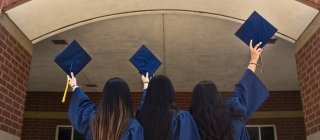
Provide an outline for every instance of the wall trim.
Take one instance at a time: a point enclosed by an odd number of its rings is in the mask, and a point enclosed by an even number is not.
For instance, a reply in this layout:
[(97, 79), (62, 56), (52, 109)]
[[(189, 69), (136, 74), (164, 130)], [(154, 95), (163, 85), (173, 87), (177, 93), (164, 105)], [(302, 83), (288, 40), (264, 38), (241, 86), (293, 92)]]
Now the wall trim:
[(7, 15), (6, 13), (0, 12), (0, 24), (16, 39), (18, 43), (32, 55), (33, 46), (31, 42), (26, 36), (17, 26)]
[(253, 116), (252, 118), (303, 118), (304, 116), (303, 112), (301, 111), (263, 111), (259, 112), (256, 112)]
[(296, 53), (299, 51), (310, 38), (320, 27), (320, 11), (313, 20), (307, 27), (305, 30), (300, 36), (294, 44)]
[(37, 118), (41, 119), (39, 118), (50, 119), (65, 119), (69, 118), (67, 116), (67, 112), (39, 112), (29, 111), (25, 111), (24, 114), (24, 118)]
[[(301, 111), (260, 111), (262, 112), (257, 112), (254, 114), (252, 118), (256, 119), (257, 118), (303, 118), (303, 112)], [(43, 112), (29, 111), (25, 111), (24, 114), (24, 118), (31, 118), (48, 119), (67, 119), (67, 112)]]
[(20, 137), (17, 136), (4, 131), (0, 130), (0, 139), (5, 140), (20, 140)]
[(320, 132), (315, 132), (317, 133), (312, 134), (308, 136), (307, 135), (307, 140), (319, 140), (320, 136)]

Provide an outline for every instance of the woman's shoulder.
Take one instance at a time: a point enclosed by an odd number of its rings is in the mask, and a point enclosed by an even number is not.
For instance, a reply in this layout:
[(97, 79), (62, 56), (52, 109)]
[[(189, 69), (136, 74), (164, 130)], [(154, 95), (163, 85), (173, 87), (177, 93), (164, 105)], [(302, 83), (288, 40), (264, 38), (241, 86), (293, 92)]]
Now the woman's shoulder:
[(198, 130), (190, 112), (186, 111), (184, 111), (180, 110), (179, 112), (178, 110), (173, 120), (172, 126), (173, 134), (179, 137), (179, 139), (188, 140), (200, 140), (200, 136), (199, 135)]
[(133, 118), (131, 119), (130, 119), (128, 124), (130, 124), (127, 126), (132, 127), (140, 127), (141, 125), (137, 119)]
[(128, 123), (126, 131), (129, 132), (127, 131), (139, 130), (137, 129), (142, 129), (142, 126), (137, 119), (132, 118), (132, 119), (129, 120)]
[(128, 125), (122, 136), (121, 140), (126, 140), (139, 139), (143, 139), (143, 129), (141, 125), (138, 120), (134, 119), (130, 119), (128, 122)]
[(179, 122), (182, 122), (192, 120), (193, 122), (193, 119), (191, 113), (188, 111), (178, 110), (174, 113), (172, 121), (173, 125), (174, 125)]

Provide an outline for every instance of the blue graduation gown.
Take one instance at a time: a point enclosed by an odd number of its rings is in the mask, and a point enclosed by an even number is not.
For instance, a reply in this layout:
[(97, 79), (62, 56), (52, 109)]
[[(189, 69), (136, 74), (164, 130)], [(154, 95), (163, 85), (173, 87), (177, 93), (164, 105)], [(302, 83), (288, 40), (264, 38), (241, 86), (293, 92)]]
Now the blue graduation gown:
[(250, 138), (248, 132), (246, 128), (246, 123), (248, 120), (253, 114), (262, 104), (268, 97), (269, 96), (269, 92), (268, 91), (264, 85), (254, 73), (249, 69), (247, 69), (239, 83), (236, 85), (235, 90), (233, 95), (227, 99), (226, 104), (227, 107), (232, 110), (237, 112), (237, 115), (233, 114), (230, 117), (230, 121), (233, 128), (233, 130), (234, 140), (250, 140)]
[[(178, 111), (176, 115), (172, 118), (172, 132), (175, 138), (175, 140), (200, 140), (200, 136), (198, 130), (194, 121), (191, 114), (187, 111)], [(141, 98), (140, 106), (138, 108), (137, 112), (139, 112), (142, 108), (146, 94), (146, 90), (143, 90), (143, 94)]]
[[(87, 140), (93, 140), (91, 130), (93, 116), (95, 115), (97, 108), (96, 106), (89, 98), (80, 88), (76, 88), (71, 98), (69, 106), (68, 115), (69, 120), (74, 128), (75, 129), (80, 133), (85, 135)], [(144, 138), (143, 129), (139, 122), (135, 119), (131, 119), (128, 124), (128, 126), (124, 132), (121, 137), (121, 140), (143, 140)]]

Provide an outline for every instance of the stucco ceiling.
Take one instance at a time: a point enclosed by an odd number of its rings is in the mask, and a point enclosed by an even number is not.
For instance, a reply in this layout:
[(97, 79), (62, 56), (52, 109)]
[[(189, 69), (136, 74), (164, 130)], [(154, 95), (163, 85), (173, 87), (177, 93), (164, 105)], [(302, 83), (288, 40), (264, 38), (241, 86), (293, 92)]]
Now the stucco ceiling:
[[(248, 48), (239, 39), (234, 36), (234, 32), (239, 28), (241, 24), (232, 21), (214, 17), (177, 13), (166, 13), (162, 14), (155, 13), (118, 17), (88, 24), (59, 33), (44, 40), (40, 41), (34, 45), (33, 56), (28, 91), (63, 91), (65, 86), (66, 76), (63, 72), (53, 61), (54, 57), (67, 46), (61, 45), (54, 45), (51, 40), (54, 39), (64, 39), (70, 42), (75, 38), (92, 57), (92, 60), (78, 76), (79, 84), (84, 87), (86, 91), (101, 91), (104, 84), (107, 79), (117, 76), (126, 80), (129, 84), (132, 91), (140, 91), (142, 87), (140, 80), (140, 76), (137, 71), (128, 60), (135, 51), (139, 48), (141, 44), (146, 44), (157, 56), (163, 63), (156, 74), (165, 74), (170, 77), (177, 91), (183, 91), (190, 92), (196, 83), (202, 80), (213, 80), (221, 91), (232, 91), (234, 86), (240, 78), (248, 63), (249, 59), (249, 55)], [(296, 68), (294, 56), (295, 52), (292, 43), (280, 38), (273, 44), (268, 44), (265, 48), (263, 55), (264, 65), (264, 77), (262, 80), (266, 85), (269, 90), (277, 91), (282, 90), (298, 90), (298, 84)], [(53, 29), (65, 25), (52, 23), (54, 27), (49, 29), (43, 29), (46, 24), (37, 28), (37, 22), (32, 29), (41, 31), (35, 31), (29, 30), (30, 26), (23, 28), (29, 37), (33, 38), (43, 34)], [(297, 37), (301, 31), (287, 31), (283, 28), (283, 32), (293, 36)], [(292, 28), (301, 23), (282, 23)], [(98, 87), (86, 87), (85, 84), (94, 84)], [(245, 10), (247, 14), (252, 10)], [(239, 6), (240, 2), (234, 3)], [(58, 21), (63, 21), (64, 14), (61, 20)], [(50, 22), (49, 18), (46, 22)]]
[(159, 0), (97, 0), (93, 1), (87, 0), (32, 0), (6, 12), (15, 23), (26, 35), (34, 44), (44, 39), (70, 29), (93, 22), (113, 18), (138, 14), (155, 13), (190, 13), (200, 15), (212, 16), (241, 23), (255, 10), (257, 11), (267, 19), (279, 29), (277, 35), (291, 42), (295, 42), (301, 34), (318, 12), (318, 11), (294, 0), (216, 0)]

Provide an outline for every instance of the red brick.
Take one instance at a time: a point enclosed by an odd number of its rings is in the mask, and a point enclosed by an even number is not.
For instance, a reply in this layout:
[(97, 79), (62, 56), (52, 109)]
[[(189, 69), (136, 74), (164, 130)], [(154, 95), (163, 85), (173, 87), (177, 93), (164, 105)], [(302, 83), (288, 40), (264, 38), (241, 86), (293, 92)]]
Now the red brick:
[(23, 111), (15, 109), (14, 112), (17, 116), (22, 116), (22, 113), (21, 112)]
[(11, 61), (12, 56), (10, 56), (12, 55), (7, 52), (5, 51), (2, 53), (4, 58), (9, 61)]
[(7, 51), (9, 55), (14, 56), (14, 52), (13, 48), (15, 47), (6, 47), (6, 51)]
[(318, 38), (317, 36), (313, 42), (312, 47), (314, 47), (318, 45), (320, 41), (320, 37), (318, 35)]
[(6, 110), (2, 110), (2, 116), (6, 118), (10, 118), (10, 113)]
[[(0, 42), (4, 41), (6, 37), (4, 33), (0, 32)], [(1, 44), (0, 46), (2, 47), (5, 46)]]
[[(296, 60), (298, 63), (301, 62), (301, 64), (297, 64), (298, 73), (301, 90), (301, 95), (303, 99), (303, 109), (305, 113), (305, 124), (308, 124), (306, 128), (307, 135), (309, 135), (315, 133), (320, 125), (320, 122), (316, 120), (319, 118), (320, 110), (319, 106), (320, 102), (319, 92), (320, 90), (319, 77), (320, 79), (320, 50), (319, 52), (320, 44), (320, 27), (315, 34), (305, 43), (304, 47), (301, 48), (296, 55)], [(302, 65), (306, 60), (308, 65), (309, 66), (304, 66)], [(311, 101), (310, 99), (311, 96)]]
[[(12, 42), (9, 38), (8, 36), (5, 41), (7, 45), (7, 48), (11, 48), (15, 46), (15, 42)], [(10, 54), (11, 54), (11, 53), (10, 52)]]
[[(309, 121), (314, 119), (315, 118), (315, 114), (310, 114), (308, 117), (308, 119)], [(315, 123), (311, 123), (314, 125), (315, 125)]]
[(8, 126), (4, 124), (1, 124), (0, 129), (6, 132), (8, 132)]
[[(6, 105), (7, 104), (3, 101), (5, 100), (0, 100), (0, 106), (1, 107), (4, 109)], [(3, 109), (0, 108), (0, 112), (1, 114), (1, 110)], [(1, 116), (2, 115), (0, 115), (0, 116)]]
[(16, 132), (16, 130), (11, 127), (9, 127), (9, 131), (8, 132), (12, 134), (15, 134)]
[(5, 59), (3, 55), (1, 53), (0, 56), (0, 64), (4, 64), (4, 59)]
[(5, 63), (4, 64), (10, 69), (12, 69), (12, 65), (11, 62), (5, 59)]
[(13, 112), (14, 111), (14, 107), (13, 109), (12, 104), (8, 105), (10, 104), (7, 104), (6, 108), (9, 112)]
[(1, 71), (7, 74), (9, 74), (9, 69), (6, 65), (2, 64), (1, 63), (0, 69)]
[(14, 52), (14, 57), (17, 59), (21, 59), (21, 49), (19, 47), (15, 47), (13, 48), (15, 53)]
[[(20, 137), (21, 132), (22, 120), (24, 108), (26, 85), (28, 78), (31, 61), (29, 61), (32, 55), (25, 53), (20, 53), (26, 50), (18, 44), (14, 37), (10, 35), (4, 27), (0, 24), (0, 35), (6, 37), (0, 39), (0, 89), (0, 107), (1, 117), (8, 119), (4, 121), (8, 124), (13, 124), (11, 125), (1, 125), (0, 129), (4, 131)], [(22, 77), (19, 76), (22, 71), (23, 73)], [(23, 65), (22, 60), (26, 62)], [(21, 67), (18, 66), (21, 65)]]
[(7, 82), (6, 87), (9, 91), (14, 91), (14, 87), (9, 83), (8, 84)]
[(317, 60), (316, 58), (315, 61), (313, 63), (314, 66), (319, 66), (320, 64), (320, 50), (317, 55), (316, 53)]
[(18, 68), (19, 62), (14, 58), (15, 59), (11, 59), (11, 62), (13, 66), (14, 67)]
[[(2, 28), (1, 31), (2, 34), (4, 34), (4, 36), (8, 36), (9, 34), (9, 33), (6, 29)], [(2, 25), (1, 27), (3, 27)]]

